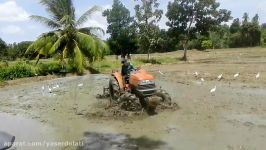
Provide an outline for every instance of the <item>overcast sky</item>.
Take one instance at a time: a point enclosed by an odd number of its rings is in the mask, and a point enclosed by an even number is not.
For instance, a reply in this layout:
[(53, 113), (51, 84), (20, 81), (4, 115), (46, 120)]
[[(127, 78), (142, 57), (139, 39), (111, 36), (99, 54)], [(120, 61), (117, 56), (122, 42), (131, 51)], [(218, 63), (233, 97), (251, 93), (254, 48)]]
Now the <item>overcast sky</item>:
[[(36, 39), (36, 37), (42, 33), (51, 30), (43, 25), (35, 22), (29, 19), (29, 16), (34, 14), (39, 15), (48, 16), (44, 8), (39, 4), (39, 0), (0, 0), (0, 38), (1, 38), (8, 43), (27, 41)], [(259, 14), (261, 23), (266, 22), (266, 0), (217, 0), (221, 3), (221, 8), (225, 8), (232, 11), (232, 16), (235, 18), (239, 17), (240, 18), (242, 17), (244, 12), (247, 12), (251, 18), (257, 13)], [(76, 10), (77, 16), (79, 16), (88, 9), (95, 5), (98, 5), (104, 8), (110, 8), (113, 0), (73, 0)], [(106, 29), (107, 25), (105, 18), (101, 16), (101, 13), (96, 13), (84, 26), (98, 26)], [(131, 15), (135, 15), (133, 9), (135, 4), (134, 0), (121, 0), (131, 12)], [(169, 0), (160, 0), (161, 5), (160, 6), (164, 11), (165, 14), (167, 6)], [(164, 16), (159, 24), (161, 28), (166, 28), (165, 23), (168, 19)]]

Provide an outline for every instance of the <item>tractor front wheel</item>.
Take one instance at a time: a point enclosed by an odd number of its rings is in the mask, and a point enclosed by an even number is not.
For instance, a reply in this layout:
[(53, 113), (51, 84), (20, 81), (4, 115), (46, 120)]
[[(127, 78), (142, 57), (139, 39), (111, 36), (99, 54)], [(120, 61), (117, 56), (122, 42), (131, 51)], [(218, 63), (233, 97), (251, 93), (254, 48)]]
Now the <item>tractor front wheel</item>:
[(111, 77), (109, 81), (109, 91), (110, 93), (111, 101), (117, 103), (119, 101), (120, 97), (120, 88), (117, 81), (114, 77)]
[(128, 93), (123, 94), (121, 97), (121, 106), (120, 104), (121, 109), (128, 111), (138, 111), (142, 109), (142, 107), (139, 101), (139, 100), (134, 94), (130, 93), (126, 92)]
[(161, 103), (169, 105), (171, 105), (171, 98), (169, 94), (169, 92), (168, 94), (165, 90), (159, 89), (156, 93), (155, 95), (159, 97), (161, 97), (162, 101), (161, 99)]

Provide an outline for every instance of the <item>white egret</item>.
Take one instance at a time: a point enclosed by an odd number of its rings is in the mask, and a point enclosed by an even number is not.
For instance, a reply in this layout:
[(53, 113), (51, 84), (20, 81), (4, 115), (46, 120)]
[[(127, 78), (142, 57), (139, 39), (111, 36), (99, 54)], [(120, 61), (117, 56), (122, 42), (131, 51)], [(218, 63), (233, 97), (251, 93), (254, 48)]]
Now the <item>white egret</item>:
[(48, 90), (50, 94), (52, 91), (53, 90), (49, 87), (51, 86), (48, 86)]
[(240, 73), (239, 72), (235, 74), (234, 77), (235, 78), (239, 77)]
[(81, 83), (77, 85), (79, 86), (77, 87), (82, 87), (83, 85), (83, 83)]
[(219, 81), (223, 78), (223, 74), (221, 74), (217, 77), (218, 81)]
[(58, 83), (57, 85), (52, 88), (55, 89), (59, 88), (59, 87)]
[(197, 76), (200, 74), (196, 71), (193, 75), (197, 77)]
[(201, 81), (204, 82), (205, 82), (204, 78), (201, 78)]
[(164, 73), (159, 70), (159, 73), (162, 75), (164, 75)]
[(212, 94), (216, 92), (216, 86), (210, 90), (211, 95)]
[(260, 73), (257, 73), (256, 78), (257, 80), (260, 76)]

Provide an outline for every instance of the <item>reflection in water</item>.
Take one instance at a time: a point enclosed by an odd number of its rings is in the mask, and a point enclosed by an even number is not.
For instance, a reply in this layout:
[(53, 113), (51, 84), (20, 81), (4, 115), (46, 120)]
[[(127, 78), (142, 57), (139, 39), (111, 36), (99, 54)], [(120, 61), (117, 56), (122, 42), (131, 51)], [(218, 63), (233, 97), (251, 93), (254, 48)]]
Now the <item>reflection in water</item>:
[[(24, 118), (20, 116), (15, 116), (3, 113), (0, 113), (0, 130), (4, 132), (6, 132), (15, 136), (16, 137), (15, 142), (20, 143), (38, 142), (47, 141), (51, 141), (54, 139), (50, 137), (54, 136), (51, 134), (53, 130), (49, 127), (45, 126), (44, 125), (39, 123), (36, 121), (29, 119)], [(36, 147), (27, 147), (26, 145), (22, 145), (19, 149), (36, 149)], [(41, 146), (40, 148), (37, 149), (41, 149)]]
[(165, 142), (152, 140), (146, 137), (133, 138), (129, 135), (123, 134), (105, 134), (93, 132), (85, 132), (84, 134), (83, 143), (83, 147), (78, 148), (78, 150), (140, 150), (138, 149), (145, 150), (151, 150), (160, 149), (169, 150), (172, 148), (167, 147)]

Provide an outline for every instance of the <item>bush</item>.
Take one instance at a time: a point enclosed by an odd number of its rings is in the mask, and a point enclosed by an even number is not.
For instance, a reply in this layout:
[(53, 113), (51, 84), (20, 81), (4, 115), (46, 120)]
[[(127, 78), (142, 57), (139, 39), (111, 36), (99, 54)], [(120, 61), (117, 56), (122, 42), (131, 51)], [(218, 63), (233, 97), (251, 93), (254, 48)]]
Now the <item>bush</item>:
[(53, 62), (55, 63), (50, 63), (46, 64), (42, 63), (38, 64), (37, 70), (37, 74), (40, 75), (45, 76), (49, 74), (60, 74), (62, 70), (62, 66), (58, 63)]
[(8, 62), (6, 61), (0, 61), (0, 68), (4, 68), (9, 66)]
[(209, 40), (206, 40), (202, 41), (201, 47), (205, 50), (208, 49), (212, 48), (212, 42)]
[(0, 68), (0, 80), (12, 80), (20, 78), (30, 77), (35, 76), (35, 72), (33, 68), (29, 65), (24, 63), (18, 63), (14, 65), (13, 66)]

